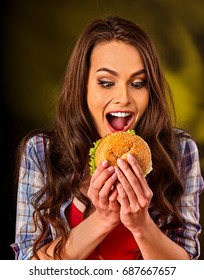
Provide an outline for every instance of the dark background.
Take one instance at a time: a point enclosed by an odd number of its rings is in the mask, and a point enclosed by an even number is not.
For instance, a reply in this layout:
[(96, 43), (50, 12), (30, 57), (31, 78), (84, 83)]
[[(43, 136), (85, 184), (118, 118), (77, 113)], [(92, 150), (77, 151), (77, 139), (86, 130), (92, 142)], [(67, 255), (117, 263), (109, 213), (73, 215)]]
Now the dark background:
[[(85, 24), (92, 19), (98, 16), (114, 14), (126, 17), (141, 25), (153, 38), (158, 48), (165, 73), (174, 93), (177, 115), (177, 125), (189, 131), (196, 141), (199, 148), (202, 173), (204, 169), (204, 102), (203, 83), (204, 65), (203, 61), (204, 55), (204, 0), (189, 1), (183, 0), (112, 0), (97, 1), (91, 0), (82, 1), (26, 0), (5, 0), (0, 2), (1, 24), (1, 83), (0, 102), (1, 122), (0, 145), (1, 149), (0, 184), (1, 189), (0, 204), (1, 221), (0, 258), (5, 260), (14, 259), (14, 254), (9, 245), (14, 242), (15, 222), (15, 189), (13, 185), (15, 156), (16, 148), (23, 135), (33, 128), (47, 126), (52, 120), (53, 112), (59, 84), (63, 77), (70, 51), (78, 35)], [(201, 195), (201, 224), (204, 225), (204, 195)], [(204, 259), (204, 232), (201, 236), (201, 255), (200, 259)]]

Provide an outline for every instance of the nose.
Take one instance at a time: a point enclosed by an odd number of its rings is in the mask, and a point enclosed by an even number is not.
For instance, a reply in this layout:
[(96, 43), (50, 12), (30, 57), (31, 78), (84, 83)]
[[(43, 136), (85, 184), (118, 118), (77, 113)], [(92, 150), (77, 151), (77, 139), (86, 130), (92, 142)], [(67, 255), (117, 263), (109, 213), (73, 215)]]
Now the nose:
[(125, 86), (121, 86), (120, 89), (119, 87), (117, 92), (116, 95), (116, 103), (119, 103), (124, 106), (128, 105), (130, 102), (130, 94), (126, 85), (123, 85)]

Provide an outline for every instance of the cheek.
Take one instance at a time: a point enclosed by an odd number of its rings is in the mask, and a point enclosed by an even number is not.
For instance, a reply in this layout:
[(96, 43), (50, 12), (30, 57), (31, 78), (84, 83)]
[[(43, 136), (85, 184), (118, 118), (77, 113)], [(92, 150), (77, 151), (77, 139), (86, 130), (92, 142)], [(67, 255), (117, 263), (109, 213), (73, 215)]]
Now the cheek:
[(143, 99), (142, 100), (143, 107), (144, 111), (145, 111), (148, 106), (150, 97), (149, 90), (145, 90)]
[(96, 95), (88, 95), (87, 98), (87, 102), (89, 111), (96, 126), (99, 126), (96, 124), (98, 124), (103, 116), (104, 108), (105, 108), (104, 101), (98, 94), (94, 94)]
[(87, 99), (89, 111), (90, 111), (92, 115), (95, 115), (97, 111), (101, 110), (103, 106), (102, 100), (98, 99), (96, 95), (95, 97), (91, 98), (89, 98)]
[(94, 94), (88, 94), (87, 97), (88, 107), (90, 111), (97, 111), (97, 110), (101, 112), (102, 111), (104, 110), (106, 106), (109, 102), (109, 98), (106, 98), (109, 96), (104, 96), (106, 95), (100, 93), (100, 92), (95, 91)]
[(137, 107), (140, 113), (141, 116), (147, 108), (149, 103), (149, 94), (146, 90), (145, 92), (141, 93), (141, 95), (136, 98), (135, 102), (137, 105)]
[(148, 107), (149, 103), (149, 98), (143, 102), (141, 108), (143, 114), (144, 112)]

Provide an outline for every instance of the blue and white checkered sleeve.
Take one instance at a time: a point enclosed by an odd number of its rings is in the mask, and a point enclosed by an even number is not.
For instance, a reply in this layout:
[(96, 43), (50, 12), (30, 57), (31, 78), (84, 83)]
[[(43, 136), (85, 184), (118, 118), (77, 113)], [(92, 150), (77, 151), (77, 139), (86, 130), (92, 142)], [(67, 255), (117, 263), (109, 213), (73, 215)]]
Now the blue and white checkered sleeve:
[(169, 232), (170, 238), (180, 245), (188, 252), (192, 259), (198, 259), (200, 254), (200, 247), (199, 238), (201, 231), (201, 226), (199, 222), (200, 215), (199, 214), (199, 198), (200, 194), (203, 190), (204, 186), (203, 179), (201, 175), (199, 156), (197, 146), (193, 140), (189, 139), (183, 139), (182, 144), (182, 158), (180, 164), (180, 170), (181, 178), (183, 182), (184, 186), (184, 194), (178, 202), (178, 208), (180, 213), (183, 220), (182, 226)]
[(35, 193), (42, 188), (45, 182), (45, 179), (41, 171), (40, 166), (43, 160), (44, 147), (42, 137), (32, 137), (28, 142), (26, 146), (25, 152), (22, 158), (19, 175), (18, 191), (17, 196), (17, 202), (16, 225), (16, 232), (15, 243), (11, 245), (15, 253), (16, 259), (27, 259), (31, 258), (33, 254), (32, 249), (35, 238), (39, 235), (39, 229), (35, 230), (33, 219), (33, 215), (34, 209), (32, 205), (32, 198)]

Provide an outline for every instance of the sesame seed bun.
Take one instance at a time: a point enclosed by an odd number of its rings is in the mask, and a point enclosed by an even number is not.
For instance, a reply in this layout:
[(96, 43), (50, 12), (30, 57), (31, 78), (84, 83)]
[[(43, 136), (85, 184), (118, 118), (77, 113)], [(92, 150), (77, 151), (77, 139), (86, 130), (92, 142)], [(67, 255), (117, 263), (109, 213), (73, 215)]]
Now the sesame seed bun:
[(96, 168), (99, 164), (99, 163), (106, 159), (112, 167), (117, 165), (117, 158), (121, 158), (127, 161), (127, 155), (130, 154), (134, 155), (144, 174), (144, 176), (151, 172), (152, 168), (152, 164), (151, 153), (150, 149), (148, 145), (140, 136), (136, 135), (129, 131), (125, 132), (119, 132), (112, 133), (99, 140), (99, 142), (95, 152), (95, 162)]

